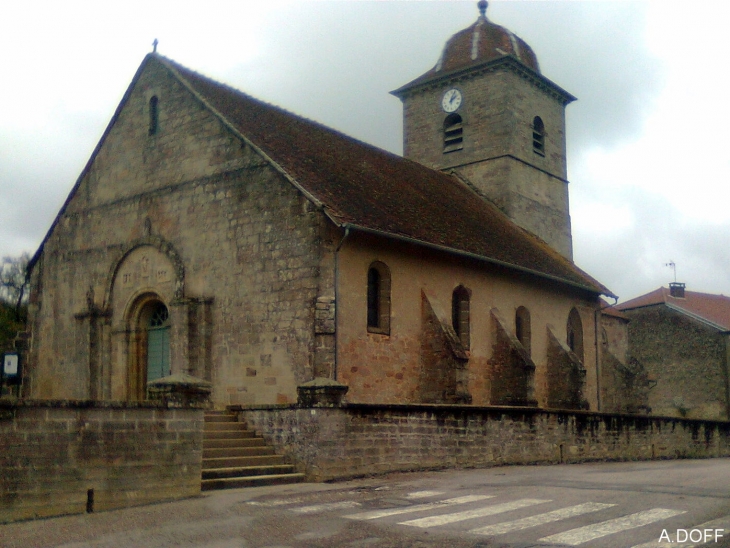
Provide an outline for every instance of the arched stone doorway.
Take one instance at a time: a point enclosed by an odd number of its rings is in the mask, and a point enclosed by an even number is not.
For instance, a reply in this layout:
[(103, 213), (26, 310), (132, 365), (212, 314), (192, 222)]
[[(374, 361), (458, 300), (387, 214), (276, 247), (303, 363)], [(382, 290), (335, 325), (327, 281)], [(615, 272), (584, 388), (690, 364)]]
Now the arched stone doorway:
[(171, 323), (168, 308), (156, 294), (145, 294), (137, 299), (132, 309), (132, 313), (130, 319), (129, 355), (128, 400), (142, 400), (146, 398), (146, 388), (148, 382), (171, 374), (170, 347)]

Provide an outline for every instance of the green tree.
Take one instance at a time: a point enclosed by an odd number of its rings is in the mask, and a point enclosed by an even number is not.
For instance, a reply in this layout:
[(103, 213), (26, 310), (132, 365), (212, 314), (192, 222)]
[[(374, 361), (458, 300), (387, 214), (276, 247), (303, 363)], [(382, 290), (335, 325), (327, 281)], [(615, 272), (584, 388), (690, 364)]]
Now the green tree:
[(4, 257), (0, 263), (0, 301), (13, 307), (15, 314), (15, 321), (25, 321), (23, 312), (24, 306), (27, 302), (27, 292), (28, 282), (27, 269), (30, 258), (30, 256), (27, 252), (18, 257), (12, 257), (8, 256)]
[(24, 330), (27, 315), (27, 295), (28, 281), (26, 272), (30, 257), (27, 252), (18, 257), (4, 257), (0, 263), (0, 350), (9, 348), (18, 331)]

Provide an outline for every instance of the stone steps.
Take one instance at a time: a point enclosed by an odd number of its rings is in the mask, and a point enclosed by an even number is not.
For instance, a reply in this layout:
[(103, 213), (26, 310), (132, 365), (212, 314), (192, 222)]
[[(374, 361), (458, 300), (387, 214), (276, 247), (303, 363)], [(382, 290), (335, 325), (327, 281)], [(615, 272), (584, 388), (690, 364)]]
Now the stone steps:
[[(213, 479), (203, 480), (202, 490), (211, 490), (231, 488), (251, 487), (258, 486), (273, 485), (294, 483), (303, 481), (303, 474), (279, 474), (275, 475), (266, 475), (242, 477)], [(295, 479), (291, 476), (297, 476)]]
[(202, 471), (202, 490), (207, 490), (292, 483), (303, 481), (304, 475), (296, 472), (293, 466), (285, 462), (284, 457), (275, 454), (273, 448), (267, 446), (263, 438), (248, 430), (246, 424), (238, 422), (234, 414), (213, 411), (205, 413)]

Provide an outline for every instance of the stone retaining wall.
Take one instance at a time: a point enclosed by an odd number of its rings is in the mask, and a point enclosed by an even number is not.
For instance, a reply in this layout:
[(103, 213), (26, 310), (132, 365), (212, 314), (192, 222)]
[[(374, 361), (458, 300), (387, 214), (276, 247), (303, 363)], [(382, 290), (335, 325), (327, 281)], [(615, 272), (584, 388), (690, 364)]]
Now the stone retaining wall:
[(349, 404), (339, 408), (298, 408), (291, 406), (237, 408), (241, 418), (263, 435), (280, 453), (288, 456), (310, 480), (318, 481), (398, 471), (455, 467), (485, 467), (507, 464), (530, 464), (614, 460), (639, 460), (730, 456), (730, 423), (722, 422), (527, 408), (426, 405), (381, 405)]
[(18, 520), (112, 509), (192, 496), (200, 494), (203, 428), (203, 409), (170, 409), (152, 402), (135, 403), (75, 401), (0, 401), (0, 523)]

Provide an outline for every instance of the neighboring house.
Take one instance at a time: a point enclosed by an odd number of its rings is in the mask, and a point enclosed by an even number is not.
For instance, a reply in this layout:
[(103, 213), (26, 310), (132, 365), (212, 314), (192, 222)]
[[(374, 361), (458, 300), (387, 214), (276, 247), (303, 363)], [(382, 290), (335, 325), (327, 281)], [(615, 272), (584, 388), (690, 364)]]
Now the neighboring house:
[(710, 419), (727, 419), (730, 415), (730, 399), (728, 369), (730, 322), (730, 297), (687, 291), (684, 283), (670, 283), (668, 288), (662, 287), (652, 292), (616, 306), (629, 318), (629, 354), (646, 370), (651, 388), (648, 394), (651, 414)]
[(638, 361), (630, 357), (629, 350), (629, 317), (614, 307), (602, 301), (600, 329), (600, 340), (601, 348), (599, 368), (599, 389), (600, 397), (599, 408), (604, 412), (637, 413), (645, 414), (650, 411), (648, 407), (648, 391), (649, 385), (646, 372)]
[(349, 385), (348, 401), (384, 403), (450, 402), (596, 409), (598, 405), (596, 322), (600, 294), (612, 296), (609, 290), (573, 265), (565, 152), (565, 106), (575, 99), (541, 74), (534, 53), (524, 41), (486, 19), (483, 11), (475, 24), (451, 38), (435, 68), (393, 93), (404, 101), (405, 159), (250, 97), (152, 52), (144, 59), (100, 141), (31, 263), (31, 349), (23, 393), (34, 398), (144, 399), (148, 381), (170, 374), (187, 374), (212, 381), (214, 405), (291, 403), (297, 400), (297, 386), (320, 376)]

